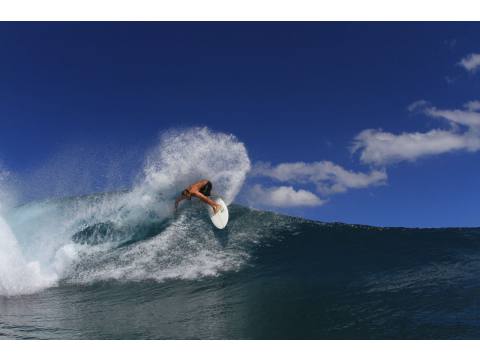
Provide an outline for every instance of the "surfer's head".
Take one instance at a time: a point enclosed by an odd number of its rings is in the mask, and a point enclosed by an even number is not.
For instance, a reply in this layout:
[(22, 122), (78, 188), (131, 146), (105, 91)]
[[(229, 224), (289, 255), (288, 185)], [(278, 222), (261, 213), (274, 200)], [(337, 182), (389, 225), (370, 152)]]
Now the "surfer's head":
[(182, 194), (182, 196), (190, 200), (192, 195), (191, 194), (189, 190), (188, 189), (184, 189), (186, 190), (183, 190), (181, 194)]

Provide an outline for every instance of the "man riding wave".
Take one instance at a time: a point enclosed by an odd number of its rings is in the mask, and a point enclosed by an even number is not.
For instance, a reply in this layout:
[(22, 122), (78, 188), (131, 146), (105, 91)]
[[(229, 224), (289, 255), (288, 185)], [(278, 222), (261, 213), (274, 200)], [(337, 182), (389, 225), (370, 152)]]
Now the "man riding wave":
[(175, 210), (176, 210), (180, 202), (186, 199), (191, 200), (192, 196), (199, 198), (199, 199), (212, 207), (215, 214), (223, 207), (209, 198), (211, 195), (212, 183), (208, 180), (204, 179), (196, 182), (187, 187), (175, 201)]

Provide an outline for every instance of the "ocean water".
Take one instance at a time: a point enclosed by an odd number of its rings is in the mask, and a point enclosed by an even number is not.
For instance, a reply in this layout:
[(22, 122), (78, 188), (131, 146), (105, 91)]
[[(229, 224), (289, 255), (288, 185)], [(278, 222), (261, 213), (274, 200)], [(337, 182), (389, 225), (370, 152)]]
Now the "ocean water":
[[(101, 223), (88, 226), (72, 235), (72, 242), (56, 256), (57, 278), (39, 264), (27, 266), (31, 283), (13, 267), (14, 282), (7, 284), (2, 277), (0, 303), (0, 338), (25, 339), (467, 339), (480, 337), (480, 281), (478, 277), (480, 266), (480, 229), (418, 229), (382, 228), (313, 222), (231, 205), (231, 223), (225, 231), (217, 231), (211, 225), (202, 205), (196, 204), (184, 208), (180, 214), (169, 219), (151, 218), (141, 223), (120, 228), (113, 224)], [(55, 204), (47, 203), (20, 207), (12, 217), (27, 221), (43, 207), (50, 211)], [(86, 203), (103, 201), (101, 195), (81, 200)], [(55, 205), (69, 207), (79, 199), (72, 199)]]
[[(143, 172), (130, 190), (82, 196), (39, 200), (20, 205), (12, 205), (0, 195), (0, 338), (5, 339), (480, 339), (480, 228), (419, 229), (385, 228), (309, 221), (235, 205), (234, 201), (251, 166), (245, 147), (235, 137), (201, 128), (166, 133), (146, 159)], [(230, 208), (230, 222), (225, 230), (217, 230), (211, 224), (204, 205), (196, 201), (183, 203), (176, 215), (172, 210), (174, 196), (189, 182), (200, 177), (212, 178), (215, 191), (223, 196)]]

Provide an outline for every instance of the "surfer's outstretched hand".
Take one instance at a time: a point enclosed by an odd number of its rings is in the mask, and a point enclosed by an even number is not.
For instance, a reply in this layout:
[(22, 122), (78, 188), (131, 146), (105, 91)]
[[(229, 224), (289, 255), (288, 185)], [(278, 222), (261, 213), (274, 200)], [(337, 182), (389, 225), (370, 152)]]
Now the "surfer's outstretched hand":
[(214, 214), (217, 214), (220, 210), (221, 212), (222, 206), (220, 204), (217, 204), (213, 205)]

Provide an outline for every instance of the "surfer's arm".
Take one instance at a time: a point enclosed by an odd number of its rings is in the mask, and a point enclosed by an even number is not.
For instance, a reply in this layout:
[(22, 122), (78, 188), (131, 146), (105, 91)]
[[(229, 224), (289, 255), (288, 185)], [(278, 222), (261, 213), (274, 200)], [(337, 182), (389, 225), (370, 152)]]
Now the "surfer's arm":
[(206, 196), (199, 192), (195, 192), (191, 194), (198, 198), (202, 201), (213, 207), (217, 205), (219, 205), (218, 204)]
[(180, 195), (180, 196), (176, 198), (175, 203), (175, 210), (177, 210), (178, 206), (181, 201), (186, 199), (187, 197), (183, 195)]

